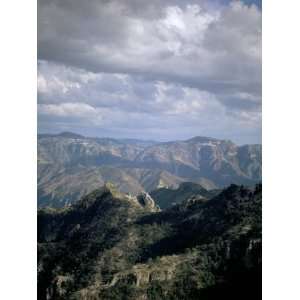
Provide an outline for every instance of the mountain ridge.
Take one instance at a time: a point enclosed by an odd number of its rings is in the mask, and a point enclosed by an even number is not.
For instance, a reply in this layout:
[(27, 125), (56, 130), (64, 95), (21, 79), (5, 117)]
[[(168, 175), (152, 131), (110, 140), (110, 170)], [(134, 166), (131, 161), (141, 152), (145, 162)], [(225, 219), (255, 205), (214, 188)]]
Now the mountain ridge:
[(261, 181), (261, 145), (247, 145), (239, 146), (230, 141), (204, 137), (197, 137), (184, 141), (174, 141), (158, 143), (149, 141), (127, 140), (120, 140), (105, 138), (88, 138), (68, 133), (61, 135), (43, 135), (38, 137), (38, 192), (40, 205), (62, 205), (76, 201), (86, 193), (108, 181), (115, 183), (121, 190), (135, 195), (142, 191), (149, 192), (161, 186), (177, 188), (180, 183), (185, 181), (203, 184), (205, 188), (220, 188), (233, 183), (251, 185)]
[[(59, 133), (39, 133), (37, 134), (38, 138), (49, 137), (57, 137), (78, 138), (106, 140), (106, 139), (110, 140), (121, 141), (143, 142), (159, 144), (167, 143), (180, 142), (184, 142), (200, 140), (211, 140), (229, 142), (235, 144), (232, 140), (228, 139), (217, 138), (205, 136), (195, 136), (188, 138), (176, 140), (161, 141), (155, 140), (151, 140), (136, 138), (115, 138), (104, 136), (88, 136), (69, 131), (63, 131)], [(260, 145), (261, 147), (261, 143), (248, 143), (246, 144), (238, 144), (238, 146), (253, 145)]]
[(176, 205), (164, 211), (152, 211), (153, 206), (141, 205), (132, 198), (118, 192), (111, 186), (92, 192), (77, 203), (69, 207), (61, 209), (41, 209), (38, 213), (38, 296), (40, 300), (53, 299), (91, 300), (102, 299), (146, 300), (218, 299), (222, 296), (231, 299), (258, 299), (261, 291), (261, 184), (251, 189), (236, 185), (232, 185), (208, 201), (197, 200)]

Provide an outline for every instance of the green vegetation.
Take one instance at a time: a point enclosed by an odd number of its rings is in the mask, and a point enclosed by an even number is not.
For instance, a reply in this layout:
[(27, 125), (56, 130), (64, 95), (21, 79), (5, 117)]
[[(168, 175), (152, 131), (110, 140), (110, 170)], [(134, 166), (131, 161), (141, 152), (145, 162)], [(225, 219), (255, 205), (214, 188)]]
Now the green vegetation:
[(113, 185), (107, 185), (91, 193), (74, 205), (64, 209), (44, 209), (38, 211), (38, 299), (105, 299), (152, 300), (217, 299), (221, 298), (238, 299), (260, 299), (261, 283), (261, 184), (251, 189), (242, 186), (232, 185), (209, 200), (203, 201), (195, 195), (189, 195), (190, 201), (179, 204), (160, 212), (154, 209), (154, 205), (147, 205), (136, 198), (119, 193)]

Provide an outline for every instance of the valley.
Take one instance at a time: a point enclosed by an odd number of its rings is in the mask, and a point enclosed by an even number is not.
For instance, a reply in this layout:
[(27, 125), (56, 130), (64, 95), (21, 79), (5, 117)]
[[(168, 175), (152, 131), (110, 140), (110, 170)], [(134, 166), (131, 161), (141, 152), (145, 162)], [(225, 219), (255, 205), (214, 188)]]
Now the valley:
[(150, 193), (156, 189), (163, 188), (177, 189), (182, 182), (191, 182), (199, 184), (207, 190), (213, 190), (227, 186), (232, 183), (237, 184), (252, 185), (261, 181), (261, 145), (250, 145), (238, 146), (230, 141), (203, 137), (197, 137), (184, 141), (177, 141), (160, 143), (152, 141), (143, 141), (126, 139), (121, 140), (106, 138), (91, 138), (67, 132), (56, 135), (38, 135), (38, 207), (44, 207), (48, 206), (61, 207), (75, 202), (88, 193), (108, 182), (114, 183), (121, 192), (136, 195), (143, 191)]

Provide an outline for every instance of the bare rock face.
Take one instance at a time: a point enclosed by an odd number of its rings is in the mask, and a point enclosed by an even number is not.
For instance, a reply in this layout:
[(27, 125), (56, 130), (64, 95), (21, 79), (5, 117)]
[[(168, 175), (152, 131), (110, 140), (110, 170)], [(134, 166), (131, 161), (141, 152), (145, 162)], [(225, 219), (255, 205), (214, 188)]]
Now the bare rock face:
[(138, 199), (139, 204), (153, 212), (159, 212), (160, 210), (159, 206), (157, 206), (155, 202), (149, 194), (145, 192), (142, 192), (141, 194), (137, 196), (137, 201)]
[(184, 263), (184, 260), (191, 260), (191, 257), (185, 257), (178, 255), (172, 255), (159, 258), (156, 262), (153, 262), (149, 264), (138, 264), (128, 271), (117, 273), (109, 285), (111, 287), (115, 286), (121, 282), (137, 287), (144, 287), (148, 285), (154, 281), (168, 281), (173, 279), (178, 271), (181, 264)]
[(150, 192), (158, 188), (166, 187), (177, 188), (180, 183), (188, 181), (198, 183), (208, 190), (227, 186), (231, 183), (249, 185), (259, 182), (261, 178), (261, 145), (248, 145), (240, 146), (226, 140), (220, 140), (204, 137), (196, 137), (189, 140), (160, 143), (148, 141), (133, 141), (102, 138), (90, 138), (70, 133), (65, 133), (58, 135), (39, 135), (38, 140), (38, 207), (50, 206), (55, 207), (61, 207), (79, 200), (85, 195), (102, 185), (107, 181), (113, 182), (121, 192), (136, 196), (142, 191)]
[(66, 297), (66, 288), (68, 285), (68, 284), (73, 282), (73, 281), (72, 277), (68, 276), (63, 276), (59, 275), (54, 278), (54, 279), (51, 287), (47, 289), (47, 294), (46, 299), (62, 298)]

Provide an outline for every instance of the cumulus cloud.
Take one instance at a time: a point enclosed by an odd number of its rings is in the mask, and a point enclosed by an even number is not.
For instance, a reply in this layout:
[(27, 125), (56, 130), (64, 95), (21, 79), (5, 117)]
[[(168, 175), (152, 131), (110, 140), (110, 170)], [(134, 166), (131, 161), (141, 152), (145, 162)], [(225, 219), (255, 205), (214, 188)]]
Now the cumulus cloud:
[(40, 104), (38, 107), (41, 114), (66, 117), (70, 116), (75, 117), (92, 117), (95, 113), (97, 116), (97, 112), (96, 109), (87, 104), (83, 103), (63, 103), (58, 105), (50, 104)]
[[(101, 130), (115, 135), (130, 134), (138, 136), (142, 130), (148, 130), (148, 134), (159, 134), (165, 140), (171, 135), (185, 137), (188, 131), (192, 134), (239, 136), (243, 140), (242, 136), (257, 136), (256, 140), (260, 140), (261, 98), (261, 11), (253, 4), (247, 5), (239, 1), (222, 4), (215, 1), (128, 1), (119, 1), (39, 0), (38, 27), (38, 87), (40, 123), (45, 130), (50, 128), (50, 115), (52, 124), (67, 124), (62, 118), (66, 118), (73, 113), (73, 126), (76, 118), (88, 115)], [(135, 123), (139, 122), (140, 126), (139, 130), (124, 121)], [(87, 116), (86, 126), (91, 123)], [(55, 117), (60, 118), (59, 122), (55, 122)], [(161, 133), (169, 127), (169, 132)], [(240, 134), (235, 128), (239, 126)], [(217, 118), (218, 124), (214, 123)]]
[(158, 2), (162, 13), (147, 19), (142, 15), (127, 13), (126, 1), (89, 1), (84, 4), (84, 11), (82, 1), (73, 0), (71, 5), (66, 5), (67, 1), (41, 1), (39, 7), (39, 33), (38, 37), (39, 53), (39, 58), (46, 60), (55, 61), (89, 70), (95, 72), (111, 72), (140, 74), (145, 77), (182, 82), (186, 84), (215, 91), (219, 89), (241, 89), (256, 92), (260, 89), (261, 35), (261, 12), (254, 6), (248, 6), (238, 2), (233, 2), (229, 5), (213, 11), (204, 10), (199, 4), (187, 5), (182, 8), (178, 6), (162, 6), (163, 1)]

